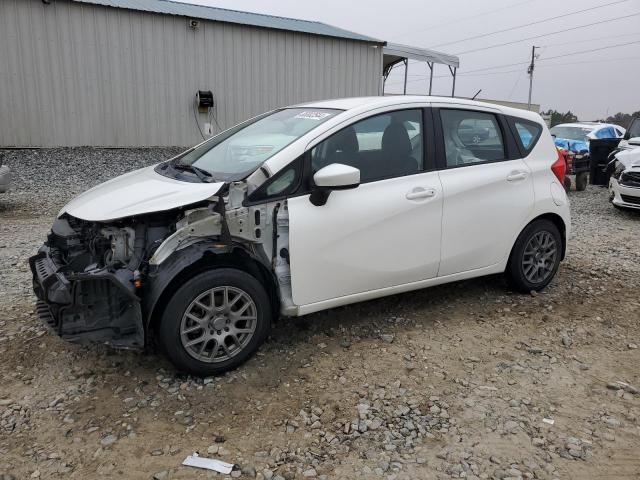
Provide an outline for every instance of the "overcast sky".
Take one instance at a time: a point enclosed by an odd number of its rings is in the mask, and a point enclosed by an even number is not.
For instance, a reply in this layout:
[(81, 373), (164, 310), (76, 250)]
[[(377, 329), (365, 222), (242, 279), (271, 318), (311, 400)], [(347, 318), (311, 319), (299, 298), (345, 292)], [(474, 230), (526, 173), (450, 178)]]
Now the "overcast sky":
[[(529, 84), (526, 65), (514, 65), (497, 68), (492, 67), (530, 61), (532, 44), (541, 47), (534, 77), (532, 102), (541, 104), (543, 109), (571, 110), (583, 120), (591, 120), (621, 111), (629, 113), (640, 109), (640, 0), (450, 0), (442, 1), (410, 0), (269, 0), (187, 0), (191, 3), (319, 21), (391, 42), (436, 49), (447, 53), (460, 54), (461, 66), (456, 85), (457, 96), (471, 96), (481, 89), (479, 97), (526, 102)], [(422, 63), (409, 63), (408, 93), (426, 94), (428, 87), (428, 67)], [(435, 71), (434, 94), (450, 95), (451, 78), (445, 65), (438, 65)], [(403, 67), (397, 67), (387, 81), (387, 92), (402, 92)], [(466, 53), (462, 52), (514, 41), (558, 31), (564, 32), (496, 48)], [(526, 27), (473, 39), (469, 38), (547, 19), (556, 16), (562, 17)], [(566, 14), (600, 5), (605, 7), (572, 15)], [(573, 53), (614, 46), (590, 53)], [(618, 17), (626, 17), (619, 20), (607, 21)], [(563, 31), (589, 24), (594, 25)]]

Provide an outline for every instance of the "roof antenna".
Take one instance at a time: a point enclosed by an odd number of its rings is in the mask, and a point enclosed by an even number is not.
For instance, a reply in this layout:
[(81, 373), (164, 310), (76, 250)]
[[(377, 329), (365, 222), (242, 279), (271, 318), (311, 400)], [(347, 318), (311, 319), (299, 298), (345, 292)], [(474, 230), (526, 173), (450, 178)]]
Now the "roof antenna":
[(477, 91), (475, 95), (471, 98), (471, 100), (475, 100), (476, 98), (482, 90), (483, 89), (481, 89)]

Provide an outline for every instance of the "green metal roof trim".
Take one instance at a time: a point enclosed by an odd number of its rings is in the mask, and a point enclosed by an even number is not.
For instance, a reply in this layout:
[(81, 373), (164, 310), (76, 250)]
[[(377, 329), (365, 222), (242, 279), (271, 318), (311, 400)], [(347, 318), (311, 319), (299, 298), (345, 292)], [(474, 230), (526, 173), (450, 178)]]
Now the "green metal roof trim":
[(317, 35), (363, 41), (384, 45), (384, 41), (335, 27), (324, 23), (263, 14), (253, 13), (165, 0), (71, 0), (78, 3), (82, 3), (107, 6), (111, 7), (182, 16), (197, 19), (201, 19), (275, 29), (299, 32)]

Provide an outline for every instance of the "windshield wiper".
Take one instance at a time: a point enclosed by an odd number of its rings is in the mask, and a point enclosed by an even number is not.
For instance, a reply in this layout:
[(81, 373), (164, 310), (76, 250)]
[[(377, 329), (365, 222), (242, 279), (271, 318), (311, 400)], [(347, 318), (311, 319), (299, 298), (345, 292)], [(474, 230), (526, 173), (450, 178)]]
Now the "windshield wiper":
[(212, 177), (212, 174), (206, 170), (196, 166), (188, 164), (175, 163), (172, 165), (174, 169), (179, 170), (189, 171), (193, 173), (204, 183), (209, 183)]

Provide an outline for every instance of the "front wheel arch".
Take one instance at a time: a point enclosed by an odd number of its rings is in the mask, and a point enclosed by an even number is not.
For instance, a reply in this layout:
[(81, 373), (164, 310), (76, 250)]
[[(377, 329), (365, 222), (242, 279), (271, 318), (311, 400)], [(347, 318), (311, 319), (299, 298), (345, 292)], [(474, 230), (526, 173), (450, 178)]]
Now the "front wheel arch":
[(146, 323), (147, 335), (158, 326), (162, 313), (179, 287), (190, 279), (208, 270), (227, 268), (237, 269), (253, 276), (264, 286), (268, 294), (272, 308), (272, 319), (278, 319), (280, 309), (280, 303), (278, 287), (272, 273), (261, 263), (243, 250), (237, 249), (226, 253), (220, 253), (205, 251), (193, 261), (173, 275), (171, 279), (163, 286), (160, 292), (156, 293), (152, 304), (147, 306)]

